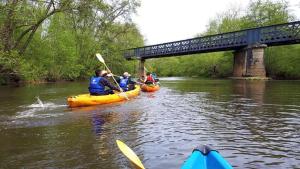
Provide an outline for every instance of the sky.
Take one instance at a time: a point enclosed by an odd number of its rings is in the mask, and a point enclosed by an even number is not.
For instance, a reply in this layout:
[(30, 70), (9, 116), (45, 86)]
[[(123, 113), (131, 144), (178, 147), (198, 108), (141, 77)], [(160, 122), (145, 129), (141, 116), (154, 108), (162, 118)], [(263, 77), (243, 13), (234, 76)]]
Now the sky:
[[(141, 7), (137, 10), (137, 14), (133, 17), (133, 21), (137, 23), (138, 27), (145, 39), (145, 44), (149, 45), (180, 40), (192, 38), (196, 35), (205, 31), (208, 24), (210, 20), (216, 17), (218, 13), (221, 13), (229, 9), (234, 8), (238, 8), (245, 9), (248, 4), (250, 0), (141, 0)], [(300, 20), (300, 0), (287, 0), (290, 5), (290, 9), (295, 16), (296, 14), (297, 20)]]

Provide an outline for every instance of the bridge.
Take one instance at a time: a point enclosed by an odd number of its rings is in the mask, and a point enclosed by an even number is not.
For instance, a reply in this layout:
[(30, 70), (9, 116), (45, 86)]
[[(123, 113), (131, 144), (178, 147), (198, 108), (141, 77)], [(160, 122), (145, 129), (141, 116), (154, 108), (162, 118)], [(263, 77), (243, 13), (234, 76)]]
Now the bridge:
[(263, 56), (264, 56), (264, 49), (269, 46), (287, 45), (300, 43), (300, 21), (274, 25), (243, 30), (219, 34), (200, 37), (178, 41), (177, 41), (129, 49), (125, 51), (124, 56), (127, 60), (134, 59), (140, 59), (140, 75), (144, 75), (144, 63), (146, 59), (177, 56), (184, 55), (222, 51), (234, 50), (234, 54), (233, 77), (240, 77), (248, 76), (255, 77), (265, 77), (266, 75)]

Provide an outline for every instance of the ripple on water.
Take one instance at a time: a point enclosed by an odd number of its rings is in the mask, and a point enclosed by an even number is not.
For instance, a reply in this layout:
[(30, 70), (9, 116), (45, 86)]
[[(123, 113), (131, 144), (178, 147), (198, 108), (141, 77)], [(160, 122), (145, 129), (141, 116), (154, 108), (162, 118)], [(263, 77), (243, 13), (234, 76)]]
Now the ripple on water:
[[(294, 139), (283, 130), (287, 130), (294, 134), (296, 130), (286, 126), (297, 126), (298, 119), (299, 114), (295, 113), (298, 109), (294, 108), (290, 109), (285, 106), (284, 110), (288, 110), (291, 112), (277, 112), (281, 118), (276, 115), (268, 113), (273, 106), (260, 104), (248, 98), (240, 98), (240, 95), (232, 95), (233, 100), (217, 102), (212, 101), (209, 94), (204, 92), (195, 92), (179, 93), (175, 91), (161, 91), (164, 99), (159, 99), (159, 103), (155, 102), (147, 102), (148, 104), (156, 104), (157, 108), (149, 110), (145, 109), (145, 113), (141, 123), (137, 126), (142, 135), (139, 146), (143, 151), (144, 157), (146, 164), (149, 168), (161, 168), (161, 166), (172, 166), (174, 168), (178, 168), (189, 154), (194, 147), (200, 144), (212, 144), (237, 168), (257, 168), (272, 167), (280, 165), (286, 166), (285, 158), (296, 158), (291, 154), (299, 154), (299, 150), (288, 151), (293, 147), (299, 146), (299, 139)], [(150, 162), (160, 160), (159, 164)], [(282, 118), (281, 115), (293, 117)], [(170, 161), (177, 161), (171, 164)], [(289, 144), (282, 145), (284, 142)], [(142, 140), (149, 140), (146, 142)], [(294, 164), (298, 162), (294, 161)]]
[[(151, 94), (143, 93), (135, 99), (123, 103), (68, 110), (62, 105), (48, 105), (46, 109), (36, 104), (21, 106), (22, 111), (18, 111), (12, 116), (0, 116), (1, 121), (7, 118), (11, 127), (15, 126), (24, 127), (18, 131), (28, 135), (27, 139), (31, 141), (34, 137), (38, 138), (35, 143), (39, 145), (21, 153), (25, 156), (12, 155), (5, 161), (16, 161), (20, 159), (29, 167), (35, 165), (40, 168), (53, 164), (52, 168), (95, 168), (99, 167), (106, 168), (130, 168), (128, 162), (120, 153), (115, 144), (115, 139), (121, 139), (138, 154), (147, 168), (179, 168), (195, 147), (201, 144), (213, 145), (235, 168), (299, 168), (300, 164), (300, 125), (299, 105), (293, 103), (275, 102), (265, 100), (271, 92), (266, 92), (264, 97), (256, 99), (260, 95), (252, 91), (246, 94), (232, 91), (224, 88), (213, 81), (216, 85), (208, 85), (204, 87), (199, 82), (199, 88), (177, 90), (162, 86), (159, 91)], [(42, 136), (34, 136), (34, 126), (50, 126), (38, 130)], [(184, 80), (176, 81), (171, 79), (167, 82), (172, 86), (184, 84)], [(30, 158), (30, 154), (26, 151), (37, 155)], [(255, 97), (250, 97), (253, 92)], [(31, 162), (26, 163), (28, 158)], [(42, 104), (47, 105), (47, 101)], [(69, 123), (72, 119), (74, 123)]]

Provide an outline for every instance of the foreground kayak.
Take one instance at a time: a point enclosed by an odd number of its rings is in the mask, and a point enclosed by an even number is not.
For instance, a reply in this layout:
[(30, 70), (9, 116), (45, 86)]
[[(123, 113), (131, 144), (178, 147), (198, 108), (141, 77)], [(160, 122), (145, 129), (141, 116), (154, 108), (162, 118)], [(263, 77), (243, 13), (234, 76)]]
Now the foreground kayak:
[(232, 167), (217, 151), (212, 149), (208, 146), (204, 145), (205, 146), (199, 146), (201, 147), (195, 149), (192, 154), (183, 165), (181, 168), (182, 169), (232, 169)]
[(142, 87), (141, 88), (143, 92), (152, 92), (156, 91), (160, 89), (159, 85), (148, 85), (144, 84), (140, 86)]
[(122, 93), (118, 93), (107, 95), (97, 96), (93, 96), (89, 94), (83, 94), (75, 96), (72, 96), (67, 98), (68, 106), (72, 108), (75, 107), (90, 106), (94, 105), (98, 105), (112, 103), (123, 101), (128, 99), (126, 98), (132, 98), (138, 95), (140, 91), (140, 87), (137, 85), (136, 85), (134, 90), (129, 91)]
[[(203, 146), (197, 147), (193, 152), (192, 154), (186, 161), (181, 168), (182, 169), (233, 169), (233, 168), (217, 151), (212, 149), (211, 147), (205, 145)], [(116, 140), (118, 147), (121, 151), (133, 165), (137, 169), (145, 169), (145, 168), (138, 156), (136, 155), (134, 151), (130, 148), (123, 142), (119, 140)]]

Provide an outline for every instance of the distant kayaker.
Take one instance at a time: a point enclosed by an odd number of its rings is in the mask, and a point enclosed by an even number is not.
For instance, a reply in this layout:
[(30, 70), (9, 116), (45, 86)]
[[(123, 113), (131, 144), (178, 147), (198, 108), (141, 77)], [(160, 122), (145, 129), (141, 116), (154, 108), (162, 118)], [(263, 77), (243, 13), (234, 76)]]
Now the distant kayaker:
[(151, 75), (152, 76), (154, 80), (158, 78), (157, 77), (156, 73), (152, 72)]
[(146, 84), (155, 84), (155, 81), (150, 72), (147, 72), (146, 74), (147, 76), (144, 82)]
[[(119, 91), (121, 90), (111, 84), (105, 77), (109, 74), (108, 73), (106, 70), (99, 71), (101, 70), (96, 70), (95, 72), (95, 76), (91, 77), (89, 87), (89, 91), (91, 95), (103, 95), (114, 94), (113, 90), (115, 90)], [(110, 89), (105, 90), (105, 86), (109, 87)]]
[(137, 80), (139, 84), (140, 83), (144, 83), (145, 81), (145, 76), (143, 75)]
[(152, 72), (151, 75), (152, 77), (155, 81), (156, 82), (160, 81), (159, 80), (157, 77), (156, 73)]
[(135, 82), (131, 79), (131, 75), (127, 72), (124, 72), (123, 75), (124, 76), (122, 76), (117, 80), (120, 86), (123, 90), (124, 91), (126, 91), (133, 90), (136, 82)]

